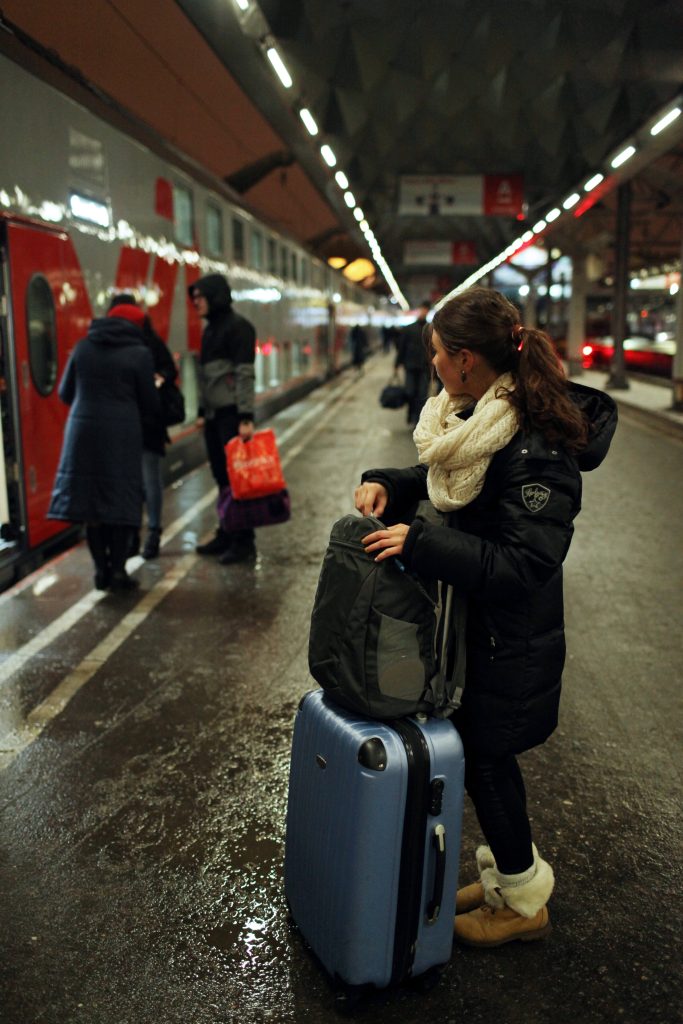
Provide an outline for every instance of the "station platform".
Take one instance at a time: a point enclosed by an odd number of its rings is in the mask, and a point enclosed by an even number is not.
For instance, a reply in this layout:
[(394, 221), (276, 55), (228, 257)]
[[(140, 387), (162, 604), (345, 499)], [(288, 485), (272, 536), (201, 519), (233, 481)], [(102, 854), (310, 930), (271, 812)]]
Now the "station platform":
[[(293, 720), (302, 694), (315, 686), (307, 671), (308, 627), (321, 561), (333, 521), (352, 510), (352, 492), (364, 468), (412, 464), (417, 458), (404, 412), (381, 409), (377, 396), (391, 374), (392, 357), (375, 354), (360, 377), (350, 370), (272, 418), (292, 499), (292, 521), (257, 532), (257, 562), (225, 567), (193, 550), (215, 528), (215, 487), (204, 465), (166, 490), (162, 553), (154, 562), (128, 561), (141, 584), (139, 592), (112, 594), (92, 590), (92, 565), (82, 543), (0, 595), (0, 945), (0, 1002), (3, 1024), (289, 1024), (325, 1024), (338, 1019), (332, 988), (289, 921), (282, 882), (287, 781)], [(624, 414), (603, 467), (584, 478), (583, 508), (564, 570), (568, 652), (560, 727), (545, 745), (522, 756), (535, 840), (556, 874), (550, 939), (481, 951), (456, 947), (436, 987), (424, 995), (409, 987), (372, 997), (355, 1012), (359, 1019), (392, 1024), (577, 1024), (675, 1024), (683, 1006), (680, 965), (681, 819), (681, 632), (683, 549), (675, 531), (683, 515), (683, 433), (659, 428), (659, 415), (643, 421), (649, 400), (636, 386), (614, 394)], [(469, 804), (465, 813), (460, 880), (474, 879), (474, 851), (482, 839)], [(604, 374), (585, 374), (582, 382), (604, 384)]]

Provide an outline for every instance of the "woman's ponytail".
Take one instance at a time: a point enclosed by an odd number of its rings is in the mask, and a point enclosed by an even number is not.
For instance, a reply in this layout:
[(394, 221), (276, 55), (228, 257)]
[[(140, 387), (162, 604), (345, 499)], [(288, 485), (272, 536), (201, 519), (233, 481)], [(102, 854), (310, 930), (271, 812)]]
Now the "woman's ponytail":
[(566, 378), (558, 356), (547, 334), (535, 328), (527, 328), (514, 325), (520, 329), (513, 339), (519, 340), (517, 365), (515, 369), (516, 387), (510, 395), (511, 404), (518, 409), (523, 424), (526, 428), (539, 430), (550, 443), (557, 442), (573, 452), (585, 447), (588, 432), (586, 420), (578, 407), (569, 396)]

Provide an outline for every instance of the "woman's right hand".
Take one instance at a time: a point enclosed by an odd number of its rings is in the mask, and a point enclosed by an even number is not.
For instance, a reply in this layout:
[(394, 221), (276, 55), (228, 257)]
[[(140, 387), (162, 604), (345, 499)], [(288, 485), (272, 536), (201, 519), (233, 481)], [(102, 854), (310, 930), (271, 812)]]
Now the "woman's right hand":
[(385, 510), (388, 500), (388, 492), (385, 486), (379, 483), (373, 482), (364, 483), (357, 487), (354, 493), (355, 508), (360, 511), (363, 515), (373, 515), (379, 518)]

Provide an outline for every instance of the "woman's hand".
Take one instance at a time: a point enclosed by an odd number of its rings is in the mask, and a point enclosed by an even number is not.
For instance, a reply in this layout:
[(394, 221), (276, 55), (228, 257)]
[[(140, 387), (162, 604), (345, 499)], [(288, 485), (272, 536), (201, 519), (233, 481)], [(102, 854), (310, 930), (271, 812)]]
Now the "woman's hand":
[(362, 484), (356, 488), (354, 494), (355, 508), (360, 511), (363, 515), (373, 515), (379, 518), (385, 510), (388, 499), (388, 491), (382, 484), (369, 482)]
[(361, 539), (368, 552), (379, 552), (373, 560), (378, 561), (402, 555), (405, 540), (410, 528), (407, 524), (398, 524), (391, 527), (371, 533)]

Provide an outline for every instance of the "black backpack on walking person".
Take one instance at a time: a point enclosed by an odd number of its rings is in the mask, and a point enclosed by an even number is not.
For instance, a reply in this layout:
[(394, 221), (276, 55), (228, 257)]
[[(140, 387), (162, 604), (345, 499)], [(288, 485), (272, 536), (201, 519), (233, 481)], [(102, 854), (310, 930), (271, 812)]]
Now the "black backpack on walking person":
[[(458, 707), (464, 673), (464, 644), (458, 644), (458, 657), (446, 656), (451, 634), (451, 587), (444, 616), (436, 585), (425, 585), (408, 572), (395, 557), (377, 563), (361, 544), (361, 537), (385, 526), (378, 518), (346, 515), (334, 524), (322, 567), (313, 607), (309, 643), (309, 666), (311, 674), (334, 702), (354, 712), (376, 719), (392, 719), (422, 712), (447, 717)], [(446, 682), (446, 665), (451, 671)]]

